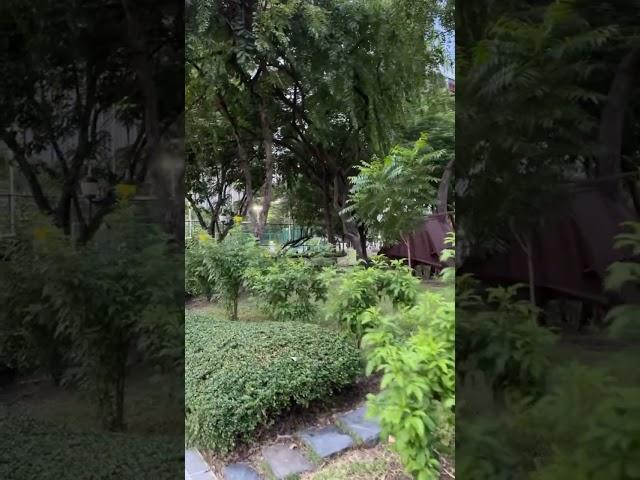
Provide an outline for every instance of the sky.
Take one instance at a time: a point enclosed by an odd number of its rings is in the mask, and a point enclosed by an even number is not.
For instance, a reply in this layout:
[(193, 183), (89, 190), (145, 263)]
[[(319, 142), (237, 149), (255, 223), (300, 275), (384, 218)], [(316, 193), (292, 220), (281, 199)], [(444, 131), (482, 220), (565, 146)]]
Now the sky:
[[(442, 65), (441, 68), (442, 73), (447, 77), (455, 79), (455, 32), (449, 32), (445, 34), (445, 50), (449, 59), (449, 61), (453, 65)], [(439, 21), (440, 20), (436, 20), (436, 30), (443, 31), (442, 27)]]

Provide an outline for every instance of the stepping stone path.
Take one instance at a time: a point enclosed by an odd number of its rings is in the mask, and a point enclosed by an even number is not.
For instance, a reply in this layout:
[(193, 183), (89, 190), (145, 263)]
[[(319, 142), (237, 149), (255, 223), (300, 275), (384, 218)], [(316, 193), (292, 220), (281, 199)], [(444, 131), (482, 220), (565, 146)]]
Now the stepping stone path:
[(327, 427), (311, 429), (301, 433), (300, 437), (317, 456), (324, 459), (335, 455), (353, 446), (354, 442), (350, 436), (342, 432), (336, 426), (329, 426)]
[[(375, 420), (366, 418), (366, 405), (357, 409), (338, 416), (336, 424), (323, 427), (313, 428), (299, 432), (295, 435), (306, 445), (314, 459), (326, 459), (340, 454), (356, 445), (371, 447), (379, 443), (381, 430), (379, 423)], [(272, 477), (278, 480), (289, 480), (314, 469), (313, 463), (305, 454), (304, 449), (292, 448), (287, 444), (276, 444), (262, 448), (262, 455)], [(223, 470), (224, 480), (264, 480), (262, 476), (248, 465), (242, 463), (229, 465)], [(192, 470), (202, 469), (202, 465), (197, 462), (198, 457), (204, 464), (204, 461), (197, 451), (186, 451), (185, 456), (185, 480), (215, 480), (216, 478), (205, 464), (205, 472), (196, 473), (196, 475), (208, 474), (210, 476), (187, 476), (189, 461), (192, 465)], [(198, 456), (188, 457), (189, 452)]]
[(224, 468), (223, 472), (224, 480), (262, 480), (258, 473), (254, 469), (249, 466), (245, 464), (233, 464)]
[(377, 444), (380, 438), (381, 429), (379, 423), (376, 421), (366, 418), (366, 405), (339, 417), (338, 421), (342, 429), (353, 436), (357, 443), (362, 444), (369, 447)]
[(208, 465), (204, 460), (199, 452), (195, 449), (185, 450), (185, 480), (217, 480), (215, 476)]
[(301, 473), (313, 470), (313, 466), (309, 460), (297, 449), (292, 449), (285, 445), (272, 445), (274, 446), (265, 447), (262, 452), (265, 460), (275, 478), (279, 480), (283, 480)]

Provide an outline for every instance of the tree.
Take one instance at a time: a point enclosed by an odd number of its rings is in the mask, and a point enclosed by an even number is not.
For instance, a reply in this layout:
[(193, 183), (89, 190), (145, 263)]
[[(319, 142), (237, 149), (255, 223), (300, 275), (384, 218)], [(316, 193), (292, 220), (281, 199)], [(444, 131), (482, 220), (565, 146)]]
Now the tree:
[(262, 148), (261, 213), (253, 220), (255, 232), (260, 229), (270, 205), (275, 175), (297, 182), (302, 178), (314, 187), (321, 205), (327, 235), (333, 242), (336, 223), (362, 257), (366, 256), (365, 233), (362, 227), (338, 214), (346, 204), (349, 189), (348, 180), (359, 161), (375, 152), (383, 154), (388, 148), (396, 128), (403, 123), (416, 92), (422, 87), (428, 71), (435, 69), (443, 55), (436, 42), (435, 19), (443, 13), (440, 2), (402, 1), (392, 5), (384, 1), (373, 2), (334, 0), (320, 4), (290, 0), (264, 4), (193, 1), (189, 11), (189, 61), (192, 66), (190, 78), (201, 79), (208, 85), (209, 106), (217, 106), (231, 127), (232, 137), (237, 145), (237, 162), (244, 167), (246, 197), (254, 195), (249, 183), (247, 151)]
[(352, 186), (349, 206), (344, 213), (351, 212), (372, 232), (381, 236), (386, 243), (401, 239), (407, 244), (409, 265), (411, 265), (411, 254), (408, 236), (418, 227), (419, 223), (436, 203), (437, 179), (433, 174), (437, 167), (441, 157), (447, 154), (446, 150), (434, 150), (427, 142), (428, 135), (423, 134), (412, 148), (396, 147), (385, 158), (375, 158), (370, 162), (361, 165), (357, 176), (351, 178)]
[(461, 14), (469, 20), (473, 14), (476, 19), (465, 22), (464, 34), (459, 38), (458, 68), (462, 75), (458, 92), (457, 125), (466, 135), (458, 140), (459, 158), (457, 180), (460, 186), (457, 205), (463, 210), (460, 239), (478, 254), (499, 249), (514, 233), (526, 239), (533, 226), (555, 209), (558, 196), (576, 179), (596, 179), (609, 184), (608, 190), (621, 201), (640, 206), (636, 182), (623, 176), (638, 169), (637, 147), (633, 133), (638, 125), (633, 112), (637, 105), (631, 92), (638, 90), (630, 81), (630, 74), (636, 67), (634, 5), (615, 2), (596, 6), (583, 2), (530, 2), (515, 7), (509, 3), (482, 2), (472, 7), (482, 10), (473, 13), (466, 7)]
[[(3, 3), (0, 11), (11, 51), (1, 59), (4, 74), (0, 84), (2, 111), (0, 115), (0, 136), (12, 152), (13, 160), (28, 183), (38, 209), (52, 219), (66, 234), (70, 233), (72, 215), (82, 228), (84, 240), (94, 234), (104, 217), (114, 209), (113, 199), (104, 203), (91, 219), (85, 218), (80, 205), (78, 185), (90, 162), (95, 164), (94, 171), (100, 171), (111, 188), (117, 183), (127, 179), (142, 183), (150, 166), (154, 169), (160, 155), (152, 155), (148, 147), (168, 132), (174, 124), (182, 107), (181, 99), (173, 95), (167, 97), (177, 100), (163, 102), (163, 108), (151, 111), (153, 100), (145, 96), (149, 85), (139, 89), (139, 73), (132, 66), (134, 56), (140, 55), (127, 41), (126, 19), (132, 19), (119, 2), (103, 1), (80, 5), (71, 1), (51, 3), (43, 0), (29, 0), (28, 4), (11, 0)], [(166, 22), (167, 12), (156, 6), (147, 16), (147, 42), (142, 46), (148, 58), (146, 68), (153, 68), (155, 89), (165, 87), (174, 94), (175, 81), (176, 36), (172, 36), (173, 30), (181, 21), (174, 11), (171, 23)], [(101, 126), (106, 117), (113, 117), (118, 124), (137, 127), (138, 135), (126, 153), (126, 165), (116, 172), (111, 169), (109, 132)], [(50, 151), (55, 163), (51, 164), (42, 159), (42, 154)], [(150, 122), (153, 115), (155, 126), (143, 125), (143, 117)], [(156, 140), (149, 140), (150, 128)]]

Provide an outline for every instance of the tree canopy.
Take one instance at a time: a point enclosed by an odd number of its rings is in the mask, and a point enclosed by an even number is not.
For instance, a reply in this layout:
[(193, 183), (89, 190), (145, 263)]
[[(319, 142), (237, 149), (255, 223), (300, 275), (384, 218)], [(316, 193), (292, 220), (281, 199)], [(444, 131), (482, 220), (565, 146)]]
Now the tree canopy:
[[(439, 1), (311, 1), (288, 0), (264, 3), (193, 1), (187, 10), (187, 100), (191, 125), (209, 125), (206, 139), (231, 152), (228, 157), (200, 155), (200, 161), (238, 164), (243, 176), (230, 179), (230, 184), (243, 189), (246, 201), (245, 209), (260, 196), (259, 214), (255, 215), (253, 209), (246, 210), (257, 234), (264, 228), (275, 184), (284, 184), (297, 189), (303, 181), (314, 192), (327, 235), (332, 240), (339, 233), (360, 247), (364, 234), (363, 227), (338, 213), (345, 207), (350, 187), (348, 179), (362, 160), (387, 154), (419, 107), (419, 96), (443, 59), (442, 31), (435, 28), (436, 20), (444, 17), (451, 7)], [(190, 136), (187, 146), (195, 152), (206, 138)]]

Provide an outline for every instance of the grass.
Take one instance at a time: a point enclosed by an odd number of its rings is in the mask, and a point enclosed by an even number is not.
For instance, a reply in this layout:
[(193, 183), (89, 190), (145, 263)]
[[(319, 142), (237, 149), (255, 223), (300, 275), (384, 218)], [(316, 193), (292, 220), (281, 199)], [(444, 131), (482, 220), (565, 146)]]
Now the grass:
[[(259, 300), (252, 296), (243, 295), (238, 304), (238, 321), (269, 321), (269, 316), (259, 307)], [(226, 310), (222, 304), (214, 301), (209, 301), (203, 297), (199, 297), (189, 301), (186, 308), (189, 310), (200, 313), (210, 315), (215, 318), (222, 320), (228, 317)]]
[[(31, 381), (23, 382), (3, 397), (8, 412), (50, 421), (65, 428), (76, 431), (87, 431), (100, 432), (101, 428), (96, 409), (95, 402), (88, 392), (72, 388), (56, 387), (48, 379), (35, 379)], [(164, 434), (183, 436), (184, 422), (183, 403), (181, 398), (172, 397), (172, 392), (167, 387), (169, 379), (165, 376), (153, 375), (143, 371), (139, 371), (129, 379), (125, 395), (125, 420), (128, 432), (145, 435)]]
[(321, 468), (314, 472), (302, 475), (301, 480), (411, 480), (410, 476), (405, 473), (397, 456), (385, 443), (369, 449), (355, 449), (325, 463)]

